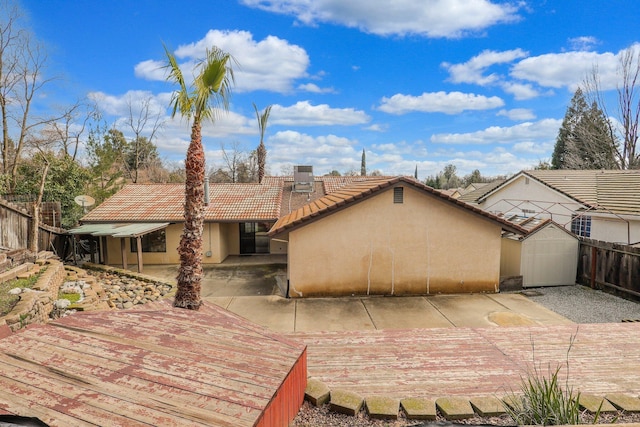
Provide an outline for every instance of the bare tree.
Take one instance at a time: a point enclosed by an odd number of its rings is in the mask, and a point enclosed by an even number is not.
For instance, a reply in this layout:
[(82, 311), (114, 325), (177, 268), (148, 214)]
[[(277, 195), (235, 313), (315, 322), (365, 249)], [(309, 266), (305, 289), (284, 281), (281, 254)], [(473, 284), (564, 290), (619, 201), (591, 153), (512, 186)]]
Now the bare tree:
[(36, 255), (39, 250), (39, 238), (40, 214), (42, 202), (44, 194), (46, 181), (50, 166), (50, 163), (47, 154), (57, 141), (56, 135), (43, 130), (38, 137), (29, 137), (26, 141), (26, 150), (30, 150), (35, 156), (40, 156), (43, 163), (43, 167), (40, 176), (40, 182), (38, 188), (38, 193), (35, 201), (33, 202), (31, 211), (32, 219), (29, 240), (29, 250)]
[(19, 25), (23, 15), (16, 3), (10, 0), (2, 0), (0, 4), (0, 112), (2, 116), (2, 172), (10, 175), (9, 184), (10, 189), (14, 188), (20, 156), (25, 146), (25, 142), (30, 133), (35, 129), (51, 120), (36, 119), (31, 116), (32, 103), (36, 94), (48, 83), (52, 80), (42, 77), (47, 58), (43, 50), (39, 44), (28, 31)]
[[(612, 140), (618, 140), (619, 144), (615, 148), (615, 156), (619, 169), (640, 169), (640, 156), (637, 151), (637, 147), (640, 116), (640, 96), (638, 82), (640, 75), (640, 48), (633, 46), (620, 53), (617, 75), (618, 79), (616, 84), (617, 94), (617, 113), (616, 122), (608, 120), (609, 131)], [(595, 65), (583, 84), (585, 93), (600, 106), (606, 117), (611, 117), (607, 109), (607, 105), (602, 87), (599, 69)]]
[(133, 100), (130, 96), (127, 101), (128, 111), (128, 116), (126, 119), (126, 124), (131, 130), (134, 136), (132, 141), (133, 159), (133, 168), (132, 179), (133, 183), (137, 183), (138, 179), (138, 173), (140, 168), (141, 154), (141, 143), (145, 137), (150, 143), (152, 143), (156, 133), (163, 125), (162, 114), (160, 107), (153, 111), (152, 97), (148, 97), (140, 100)]
[(255, 150), (247, 154), (243, 152), (238, 142), (234, 141), (228, 150), (224, 143), (221, 143), (222, 158), (224, 165), (213, 173), (213, 182), (256, 182), (259, 178), (259, 162), (257, 159), (257, 153)]
[(79, 101), (61, 113), (60, 117), (51, 120), (46, 123), (43, 132), (48, 135), (49, 140), (57, 141), (65, 155), (75, 160), (77, 156), (79, 147), (83, 137), (88, 130), (91, 121), (100, 118), (95, 104), (87, 102)]

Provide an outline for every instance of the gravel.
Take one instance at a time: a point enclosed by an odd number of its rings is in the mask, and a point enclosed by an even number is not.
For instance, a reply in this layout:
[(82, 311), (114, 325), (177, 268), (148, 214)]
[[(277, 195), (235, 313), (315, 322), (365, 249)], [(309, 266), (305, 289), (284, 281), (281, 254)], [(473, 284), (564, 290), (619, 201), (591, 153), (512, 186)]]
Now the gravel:
[(580, 285), (568, 286), (537, 288), (528, 289), (523, 292), (531, 300), (559, 314), (576, 323), (618, 323), (622, 321), (640, 321), (640, 303), (624, 299), (604, 292)]

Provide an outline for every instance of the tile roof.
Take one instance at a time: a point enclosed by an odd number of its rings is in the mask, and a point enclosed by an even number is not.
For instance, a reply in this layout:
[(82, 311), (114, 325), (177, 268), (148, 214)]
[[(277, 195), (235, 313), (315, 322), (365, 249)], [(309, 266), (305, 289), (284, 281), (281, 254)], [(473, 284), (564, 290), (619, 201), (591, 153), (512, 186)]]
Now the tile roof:
[[(94, 209), (82, 218), (82, 222), (132, 222), (141, 221), (148, 222), (159, 221), (164, 222), (168, 221), (175, 222), (184, 220), (184, 184), (129, 184)], [(280, 215), (281, 187), (265, 184), (212, 183), (209, 190), (210, 198), (210, 203), (205, 209), (205, 221), (225, 221), (276, 220)]]
[[(381, 179), (378, 177), (346, 176), (342, 177), (326, 176), (315, 177), (315, 190), (311, 193), (297, 193), (292, 191), (293, 176), (265, 177), (262, 184), (252, 183), (210, 183), (210, 202), (205, 211), (205, 221), (274, 221), (282, 215), (295, 210), (313, 200), (324, 196), (354, 182)], [(82, 222), (180, 222), (184, 217), (184, 184), (129, 184), (84, 216)]]
[(399, 183), (409, 184), (420, 190), (440, 198), (449, 203), (463, 208), (485, 217), (498, 223), (506, 230), (518, 233), (526, 234), (526, 230), (518, 225), (498, 217), (470, 204), (461, 201), (421, 183), (412, 178), (404, 177), (373, 179), (363, 181), (356, 181), (310, 203), (286, 215), (282, 216), (270, 230), (269, 235), (273, 236), (298, 227), (309, 222), (322, 215), (326, 215), (338, 209), (391, 187)]
[(280, 216), (286, 215), (294, 211), (315, 200), (337, 191), (343, 187), (351, 184), (355, 182), (378, 180), (392, 177), (354, 176), (318, 176), (314, 177), (314, 188), (311, 193), (305, 192), (297, 192), (293, 191), (293, 185), (294, 181), (292, 176), (284, 177), (273, 177), (272, 180), (276, 180), (283, 190)]
[(476, 184), (477, 186), (476, 188), (466, 192), (463, 192), (459, 199), (468, 203), (474, 203), (493, 190), (503, 184), (507, 180), (503, 179), (497, 179), (492, 182), (480, 185)]
[(581, 203), (598, 211), (619, 214), (625, 214), (640, 215), (640, 170), (534, 170), (522, 172), (529, 176)]

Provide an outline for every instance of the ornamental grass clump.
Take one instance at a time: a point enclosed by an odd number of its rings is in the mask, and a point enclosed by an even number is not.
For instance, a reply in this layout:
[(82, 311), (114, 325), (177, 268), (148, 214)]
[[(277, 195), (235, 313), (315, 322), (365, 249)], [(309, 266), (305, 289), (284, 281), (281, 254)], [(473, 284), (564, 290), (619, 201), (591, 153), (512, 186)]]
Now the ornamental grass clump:
[(506, 411), (518, 425), (549, 425), (580, 424), (579, 393), (574, 394), (573, 389), (565, 385), (564, 390), (559, 383), (560, 366), (554, 370), (549, 369), (548, 376), (541, 375), (537, 368), (526, 377), (522, 378), (520, 394), (513, 394), (507, 399), (508, 403), (504, 406)]
[(518, 425), (551, 425), (580, 424), (581, 412), (579, 403), (580, 393), (574, 393), (573, 388), (569, 386), (569, 354), (577, 334), (577, 330), (575, 335), (571, 336), (565, 362), (567, 371), (564, 387), (560, 385), (559, 377), (561, 369), (560, 365), (553, 370), (549, 364), (546, 375), (535, 365), (535, 346), (532, 341), (534, 360), (534, 367), (527, 376), (522, 378), (519, 393), (512, 392), (505, 400), (505, 410)]

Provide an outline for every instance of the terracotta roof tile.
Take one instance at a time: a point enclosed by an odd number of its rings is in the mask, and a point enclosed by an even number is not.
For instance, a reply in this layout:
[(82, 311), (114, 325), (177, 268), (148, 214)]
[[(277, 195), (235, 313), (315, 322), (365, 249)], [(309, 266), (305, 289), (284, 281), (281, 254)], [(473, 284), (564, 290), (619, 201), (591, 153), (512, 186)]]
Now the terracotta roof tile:
[[(82, 222), (105, 222), (168, 221), (173, 222), (182, 221), (184, 217), (184, 184), (129, 184), (97, 207), (82, 218)], [(205, 221), (234, 221), (267, 220), (273, 221), (279, 217), (282, 192), (282, 187), (266, 184), (226, 184), (212, 183), (209, 190), (210, 198), (210, 203), (205, 209)]]
[(270, 230), (269, 235), (273, 236), (292, 229), (320, 215), (325, 215), (341, 206), (349, 204), (366, 197), (400, 182), (411, 185), (421, 190), (441, 198), (447, 202), (464, 208), (498, 223), (506, 230), (521, 234), (526, 234), (527, 230), (502, 218), (500, 218), (477, 207), (456, 199), (423, 184), (411, 178), (403, 177), (372, 179), (364, 181), (355, 181), (345, 187), (341, 187), (332, 193), (309, 203), (308, 205), (281, 217)]

